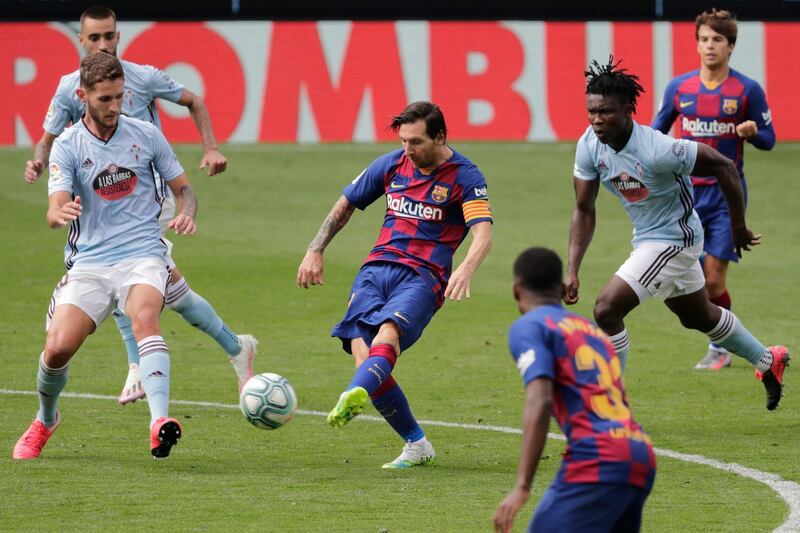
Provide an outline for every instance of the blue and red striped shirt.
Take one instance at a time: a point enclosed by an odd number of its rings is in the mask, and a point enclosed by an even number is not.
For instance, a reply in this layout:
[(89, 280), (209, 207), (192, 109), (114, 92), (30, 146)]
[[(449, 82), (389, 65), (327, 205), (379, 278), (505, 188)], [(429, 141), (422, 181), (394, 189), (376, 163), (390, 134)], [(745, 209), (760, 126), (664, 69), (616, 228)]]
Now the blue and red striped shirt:
[[(749, 120), (755, 121), (759, 132), (750, 142), (759, 149), (769, 150), (775, 145), (775, 137), (770, 110), (763, 90), (756, 81), (731, 68), (725, 81), (713, 87), (706, 86), (701, 80), (699, 69), (674, 78), (666, 88), (660, 109), (651, 127), (667, 134), (678, 117), (677, 132), (679, 137), (708, 144), (735, 162), (739, 174), (744, 180), (743, 163), (743, 149), (745, 139), (736, 134), (736, 125)], [(716, 178), (692, 176), (693, 185), (716, 185)]]
[(620, 483), (643, 488), (652, 486), (656, 468), (655, 454), (649, 438), (632, 417), (621, 377), (621, 364), (608, 337), (591, 321), (556, 305), (537, 307), (516, 320), (509, 330), (509, 348), (526, 386), (538, 377), (553, 380), (553, 415), (567, 438), (567, 446), (557, 479), (567, 483)]
[(386, 213), (376, 244), (363, 264), (382, 261), (399, 263), (409, 266), (422, 276), (436, 293), (440, 304), (451, 272), (453, 255), (466, 236), (471, 226), (479, 222), (492, 220), (485, 177), (469, 159), (454, 150), (452, 156), (429, 175), (421, 173), (405, 155), (403, 150), (399, 149), (378, 158), (345, 188), (343, 193), (351, 204), (362, 210), (382, 196), (386, 199)]

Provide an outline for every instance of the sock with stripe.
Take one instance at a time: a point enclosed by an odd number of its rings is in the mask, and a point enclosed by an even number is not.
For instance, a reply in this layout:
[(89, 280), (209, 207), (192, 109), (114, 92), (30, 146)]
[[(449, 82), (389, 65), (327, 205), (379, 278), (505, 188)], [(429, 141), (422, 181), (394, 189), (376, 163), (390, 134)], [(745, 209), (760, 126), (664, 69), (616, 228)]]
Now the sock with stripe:
[(176, 282), (168, 284), (165, 300), (166, 306), (180, 314), (188, 323), (204, 332), (214, 339), (225, 351), (231, 357), (236, 356), (242, 348), (236, 335), (222, 320), (213, 308), (204, 298), (193, 291), (189, 286), (184, 277)]
[[(716, 297), (709, 297), (709, 300), (714, 304), (724, 309), (731, 310), (732, 308), (732, 301), (729, 293), (726, 288), (721, 294)], [(724, 349), (720, 347), (720, 346), (713, 342), (710, 342), (710, 347), (717, 349)]]
[(118, 307), (112, 314), (118, 328), (127, 352), (128, 364), (139, 364), (139, 355), (138, 348), (132, 328), (132, 323), (129, 317), (122, 312)]
[(170, 381), (170, 359), (167, 346), (162, 337), (158, 335), (143, 338), (138, 344), (140, 356), (140, 372), (142, 384), (147, 397), (151, 415), (150, 426), (154, 424), (157, 419), (168, 416)]
[(369, 351), (369, 356), (356, 370), (350, 383), (347, 388), (347, 390), (357, 387), (362, 387), (371, 395), (383, 385), (391, 378), (391, 373), (396, 362), (397, 356), (396, 352), (393, 346), (389, 344), (378, 344), (372, 346)]
[(626, 364), (630, 346), (628, 334), (626, 328), (623, 328), (623, 330), (615, 335), (611, 335), (609, 338), (620, 360), (621, 368), (624, 371)]
[(711, 341), (731, 352), (749, 361), (759, 372), (764, 372), (772, 367), (773, 357), (770, 351), (749, 332), (732, 312), (720, 307), (722, 313), (719, 323), (710, 331), (706, 333)]
[(67, 372), (68, 364), (60, 368), (50, 368), (44, 363), (43, 352), (39, 361), (39, 368), (37, 374), (37, 386), (40, 406), (36, 416), (46, 427), (51, 427), (57, 422), (57, 404), (59, 396), (63, 389), (67, 381)]
[(371, 396), (373, 405), (380, 414), (401, 437), (405, 442), (415, 442), (425, 438), (425, 434), (412, 414), (407, 398), (392, 376), (390, 376), (383, 383)]

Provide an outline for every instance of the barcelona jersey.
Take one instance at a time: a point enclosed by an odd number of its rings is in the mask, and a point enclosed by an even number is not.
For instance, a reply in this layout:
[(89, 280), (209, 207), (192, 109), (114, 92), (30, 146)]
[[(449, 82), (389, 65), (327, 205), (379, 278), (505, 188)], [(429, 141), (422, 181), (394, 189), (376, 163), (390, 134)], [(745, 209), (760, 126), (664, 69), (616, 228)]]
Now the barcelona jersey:
[(405, 155), (403, 150), (399, 149), (378, 158), (342, 191), (351, 204), (362, 210), (381, 197), (385, 197), (386, 213), (376, 244), (363, 263), (394, 262), (403, 264), (415, 270), (435, 292), (440, 304), (444, 288), (451, 274), (453, 255), (466, 236), (471, 226), (479, 222), (492, 220), (485, 177), (469, 159), (454, 150), (452, 156), (429, 175), (421, 173)]
[(652, 486), (656, 468), (654, 450), (648, 437), (633, 419), (622, 383), (620, 362), (607, 336), (590, 320), (555, 305), (537, 307), (515, 321), (509, 331), (509, 347), (525, 385), (538, 378), (553, 380), (553, 414), (567, 439), (567, 446), (557, 481), (568, 483), (616, 483), (645, 488)]
[[(775, 143), (775, 137), (770, 110), (763, 90), (757, 82), (731, 68), (726, 80), (712, 87), (705, 85), (700, 78), (700, 70), (695, 70), (674, 78), (666, 88), (661, 107), (653, 123), (653, 128), (667, 134), (678, 117), (677, 131), (679, 137), (708, 144), (735, 162), (739, 175), (744, 179), (743, 164), (743, 149), (745, 139), (736, 134), (736, 125), (749, 120), (755, 121), (759, 132), (750, 142), (759, 149), (771, 149)], [(693, 185), (713, 185), (717, 180), (713, 177), (692, 176)]]

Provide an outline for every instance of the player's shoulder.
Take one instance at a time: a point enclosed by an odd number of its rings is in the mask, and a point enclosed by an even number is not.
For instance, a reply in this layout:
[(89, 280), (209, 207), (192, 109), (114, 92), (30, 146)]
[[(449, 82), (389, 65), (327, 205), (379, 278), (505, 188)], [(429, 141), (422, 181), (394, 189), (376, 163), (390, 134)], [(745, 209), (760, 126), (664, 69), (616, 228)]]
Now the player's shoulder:
[(451, 147), (453, 154), (448, 161), (448, 163), (453, 165), (457, 168), (456, 181), (472, 183), (476, 179), (485, 180), (485, 177), (478, 167), (472, 160), (462, 153), (456, 150)]
[(698, 91), (701, 85), (700, 74), (700, 69), (698, 68), (678, 75), (672, 78), (668, 84), (667, 89), (671, 91), (677, 91), (678, 89), (692, 91)]
[(403, 149), (397, 149), (384, 154), (374, 159), (370, 165), (371, 168), (379, 168), (385, 171), (392, 167), (400, 165), (405, 157)]
[(743, 86), (744, 91), (748, 91), (756, 88), (761, 89), (760, 84), (754, 79), (750, 77), (735, 69), (731, 68), (729, 74), (729, 79), (737, 81)]
[(579, 137), (575, 148), (580, 151), (581, 149), (585, 150), (587, 154), (591, 156), (597, 153), (597, 152), (602, 146), (590, 124), (585, 130), (581, 136)]
[(140, 64), (125, 60), (120, 61), (126, 78), (130, 76), (143, 77), (152, 73), (157, 70), (154, 66), (146, 64)]
[(80, 74), (79, 69), (70, 73), (63, 75), (60, 79), (54, 96), (64, 98), (72, 98), (77, 99), (77, 95), (74, 93), (80, 84)]
[(161, 135), (161, 133), (157, 126), (147, 121), (125, 115), (119, 115), (120, 127), (128, 134), (134, 136), (151, 138), (154, 136)]

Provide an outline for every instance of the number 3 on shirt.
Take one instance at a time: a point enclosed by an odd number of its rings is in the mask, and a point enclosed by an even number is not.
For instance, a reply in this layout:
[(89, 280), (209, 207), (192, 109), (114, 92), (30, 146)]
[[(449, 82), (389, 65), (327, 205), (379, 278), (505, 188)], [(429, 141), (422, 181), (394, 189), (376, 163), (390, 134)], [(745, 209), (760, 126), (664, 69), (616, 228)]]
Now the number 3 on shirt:
[(584, 344), (577, 349), (576, 356), (576, 365), (578, 369), (584, 371), (596, 368), (598, 372), (597, 377), (598, 383), (604, 391), (591, 396), (591, 403), (592, 409), (599, 417), (610, 420), (619, 421), (627, 420), (631, 417), (630, 412), (623, 400), (622, 392), (614, 383), (621, 375), (621, 369), (618, 357), (611, 360), (611, 365), (599, 352)]

